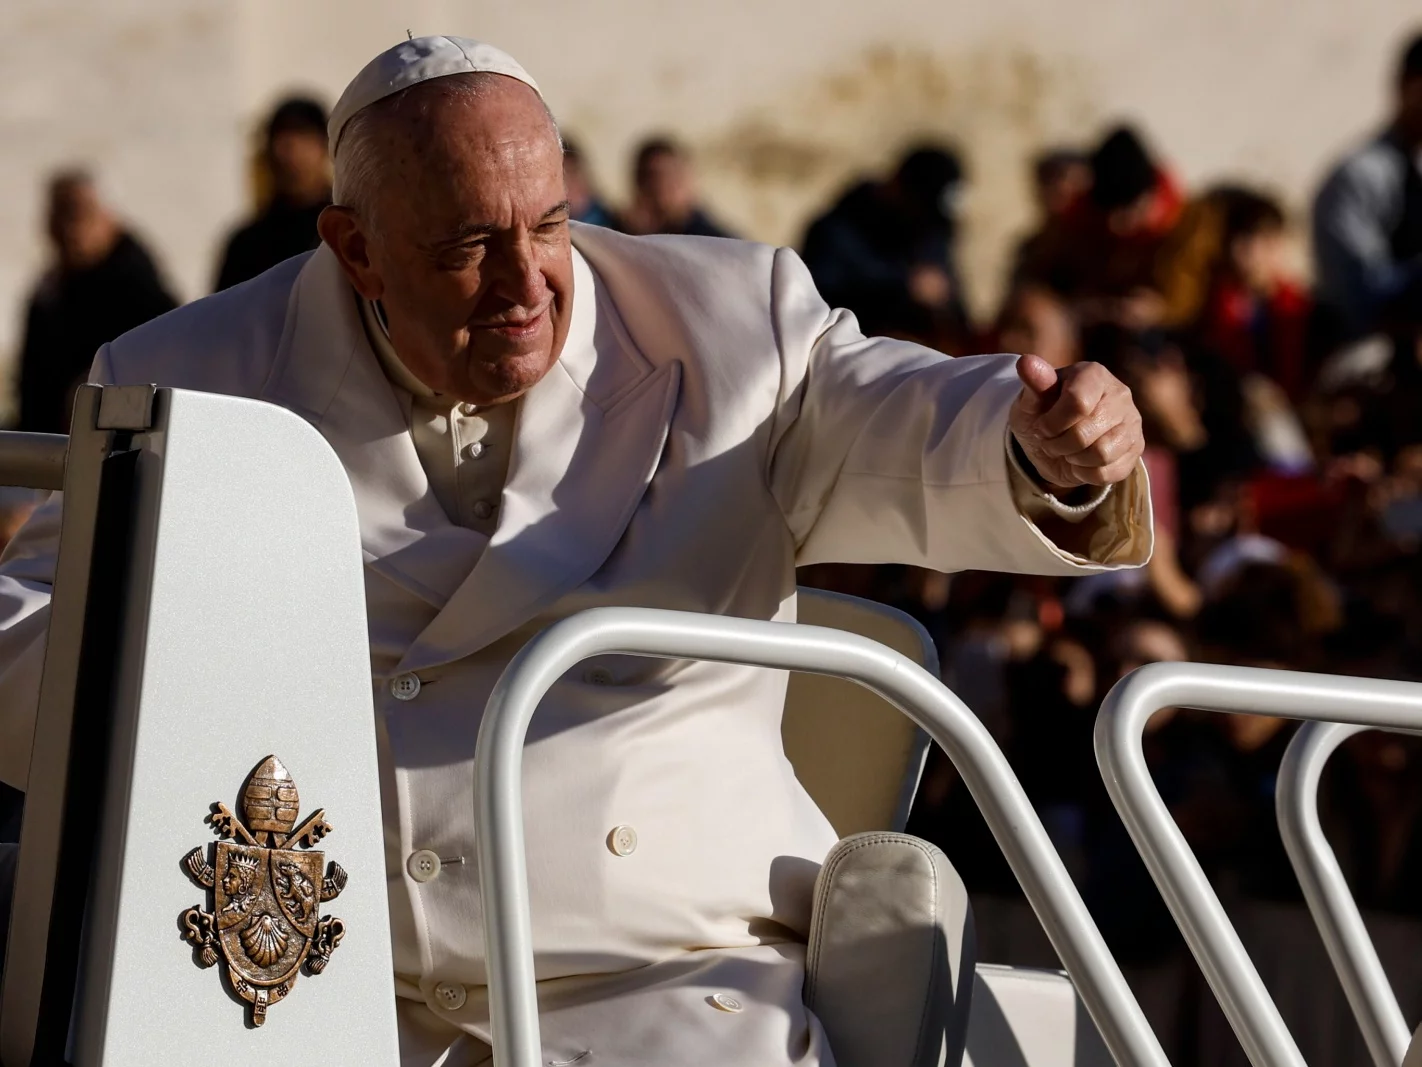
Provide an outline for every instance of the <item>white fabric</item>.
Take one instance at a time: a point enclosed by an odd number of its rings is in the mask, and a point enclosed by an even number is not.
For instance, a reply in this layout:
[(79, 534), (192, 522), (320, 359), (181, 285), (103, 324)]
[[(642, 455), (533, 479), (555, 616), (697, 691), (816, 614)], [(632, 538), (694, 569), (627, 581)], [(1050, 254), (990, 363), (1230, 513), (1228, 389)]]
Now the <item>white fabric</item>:
[[(254, 397), (283, 405), (311, 421), (337, 453), (352, 479), (366, 563), (373, 685), (383, 738), (386, 831), (395, 961), (405, 990), (439, 1012), (435, 986), (452, 981), (478, 991), (487, 979), (474, 851), (472, 759), (481, 709), (510, 656), (548, 622), (593, 605), (640, 605), (793, 621), (796, 563), (898, 561), (935, 568), (1076, 574), (1145, 561), (1151, 517), (1143, 471), (1121, 486), (1089, 521), (1120, 527), (1111, 564), (1086, 563), (1057, 549), (1014, 505), (1004, 444), (1007, 413), (1019, 390), (1012, 356), (953, 359), (902, 342), (862, 337), (852, 316), (825, 306), (795, 253), (742, 242), (682, 237), (637, 238), (575, 225), (572, 238), (592, 285), (576, 285), (572, 328), (560, 363), (523, 398), (497, 530), (491, 540), (451, 522), (429, 488), (400, 402), (366, 339), (356, 297), (327, 248), (167, 315), (102, 348), (92, 374), (99, 383), (146, 383)], [(606, 981), (614, 1001), (643, 979), (655, 985), (695, 947), (740, 950), (805, 939), (816, 870), (837, 836), (795, 779), (779, 740), (786, 676), (749, 667), (604, 656), (572, 672), (545, 697), (528, 737), (524, 791), (537, 974), (542, 981), (626, 971)], [(0, 779), (24, 786), (57, 539), (58, 497), (43, 506), (0, 559)], [(756, 963), (756, 989), (794, 989), (797, 1011), (801, 963), (788, 952)], [(418, 884), (404, 869), (407, 856), (423, 848), (449, 861), (436, 879)], [(630, 857), (613, 854), (607, 836), (622, 823), (634, 827), (640, 844)], [(444, 1016), (479, 1034), (483, 998), (471, 993), (464, 1010)], [(409, 671), (424, 683), (414, 701), (395, 700), (389, 683)], [(688, 1016), (724, 1027), (724, 1012)], [(615, 1005), (598, 1009), (611, 1027), (619, 1018)]]
[(963, 1067), (1113, 1067), (1113, 1061), (1069, 978), (1063, 972), (978, 964), (973, 995)]
[(328, 137), (332, 155), (336, 155), (344, 127), (357, 112), (378, 101), (421, 82), (457, 74), (485, 72), (511, 77), (539, 91), (535, 81), (513, 57), (492, 45), (462, 37), (436, 35), (416, 38), (398, 44), (375, 57), (349, 83), (332, 110), (328, 123)]

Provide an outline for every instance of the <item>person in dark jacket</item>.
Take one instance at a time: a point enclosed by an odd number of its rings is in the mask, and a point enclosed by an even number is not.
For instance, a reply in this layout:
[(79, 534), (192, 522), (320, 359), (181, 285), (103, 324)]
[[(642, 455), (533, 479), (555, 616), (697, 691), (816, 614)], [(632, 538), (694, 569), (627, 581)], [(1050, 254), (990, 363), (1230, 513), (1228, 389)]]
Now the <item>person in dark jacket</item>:
[(691, 158), (682, 146), (667, 138), (656, 137), (645, 140), (634, 156), (634, 199), (623, 220), (629, 232), (640, 234), (669, 234), (720, 237), (734, 237), (732, 233), (710, 215), (700, 202)]
[(315, 248), (320, 243), (315, 223), (332, 198), (327, 146), (326, 113), (321, 104), (306, 98), (291, 98), (279, 104), (268, 121), (263, 157), (271, 182), (271, 198), (259, 215), (230, 236), (223, 254), (215, 288), (219, 291), (253, 278), (281, 262)]
[(570, 207), (570, 218), (576, 221), (618, 230), (624, 229), (622, 221), (600, 196), (589, 172), (587, 162), (578, 144), (565, 136), (563, 162), (565, 188)]
[(963, 170), (957, 155), (947, 149), (925, 146), (908, 152), (889, 181), (860, 183), (852, 188), (826, 213), (811, 223), (804, 242), (803, 257), (827, 303), (854, 311), (865, 334), (894, 336), (917, 340), (946, 350), (967, 336), (968, 328), (962, 289), (953, 256), (957, 224), (955, 205), (963, 183)]
[(176, 301), (166, 288), (147, 250), (127, 232), (100, 198), (90, 174), (68, 170), (55, 176), (49, 184), (47, 226), (55, 257), (54, 265), (44, 274), (28, 302), (19, 366), (19, 429), (35, 432), (67, 433), (74, 390), (86, 378), (95, 353), (106, 342), (176, 307)]
[(1320, 346), (1325, 353), (1376, 332), (1414, 334), (1422, 323), (1422, 215), (1422, 36), (1420, 32), (1405, 45), (1396, 70), (1394, 115), (1388, 127), (1345, 156), (1329, 174), (1314, 200), (1313, 247), (1319, 317)]

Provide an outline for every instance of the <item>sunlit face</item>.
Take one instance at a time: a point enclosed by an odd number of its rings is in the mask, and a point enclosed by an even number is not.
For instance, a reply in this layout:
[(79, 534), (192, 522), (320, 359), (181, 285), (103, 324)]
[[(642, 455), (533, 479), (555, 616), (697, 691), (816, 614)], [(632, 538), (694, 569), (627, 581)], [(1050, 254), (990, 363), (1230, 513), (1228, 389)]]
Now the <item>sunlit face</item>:
[(695, 207), (696, 195), (695, 184), (690, 162), (680, 154), (662, 151), (652, 155), (645, 161), (638, 179), (639, 192), (667, 219), (678, 219), (690, 213)]
[(299, 129), (287, 129), (276, 132), (269, 142), (268, 157), (276, 192), (286, 196), (298, 196), (319, 190), (325, 191), (328, 186), (328, 157), (326, 136), (318, 131)]
[(58, 181), (51, 189), (47, 223), (47, 229), (62, 262), (71, 267), (80, 268), (90, 265), (103, 257), (111, 246), (115, 224), (100, 200), (92, 183), (82, 180)]
[(1049, 290), (1039, 286), (1025, 286), (1014, 294), (1006, 315), (999, 340), (1004, 351), (1036, 354), (1058, 369), (1068, 366), (1080, 358), (1077, 331), (1071, 312), (1064, 301)]
[(1236, 273), (1245, 286), (1254, 293), (1265, 295), (1273, 292), (1286, 272), (1287, 246), (1283, 231), (1275, 228), (1266, 228), (1257, 232), (1236, 238), (1230, 250), (1232, 265)]
[(512, 401), (536, 384), (555, 364), (567, 336), (573, 296), (572, 265), (561, 148), (551, 120), (536, 93), (516, 80), (494, 77), (472, 98), (434, 92), (424, 111), (384, 122), (382, 181), (369, 219), (359, 219), (347, 208), (329, 208), (321, 221), (322, 236), (338, 255), (360, 294), (383, 304), (395, 353), (412, 373), (435, 392), (478, 405)]

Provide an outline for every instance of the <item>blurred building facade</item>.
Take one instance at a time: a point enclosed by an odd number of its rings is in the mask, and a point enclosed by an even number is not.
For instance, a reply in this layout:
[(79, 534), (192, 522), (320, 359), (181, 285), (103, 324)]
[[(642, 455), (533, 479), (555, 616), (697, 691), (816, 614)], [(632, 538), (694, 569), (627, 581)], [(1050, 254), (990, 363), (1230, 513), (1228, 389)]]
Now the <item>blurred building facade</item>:
[(1167, 2), (1010, 0), (947, 6), (927, 0), (888, 0), (872, 5), (791, 0), (726, 0), (668, 5), (657, 0), (615, 0), (592, 6), (554, 0), (508, 5), (450, 0), (247, 0), (237, 3), (190, 0), (7, 0), (0, 23), (0, 282), (0, 359), (14, 354), (25, 292), (43, 262), (41, 204), (44, 176), (62, 165), (86, 164), (129, 224), (157, 250), (178, 295), (189, 300), (208, 291), (222, 235), (252, 206), (251, 141), (274, 100), (292, 90), (332, 99), (364, 60), (406, 33), (451, 32), (490, 40), (512, 51), (535, 74), (566, 130), (580, 140), (599, 186), (625, 201), (628, 153), (650, 131), (674, 131), (694, 151), (706, 196), (732, 230), (766, 241), (795, 242), (808, 219), (859, 171), (888, 165), (905, 143), (945, 138), (961, 148), (971, 179), (961, 264), (972, 303), (981, 309), (996, 300), (1014, 239), (1031, 217), (1028, 159), (1042, 144), (1076, 140), (1119, 117), (1139, 122), (1184, 181), (1234, 176), (1278, 189), (1290, 206), (1302, 207), (1330, 162), (1384, 113), (1395, 44), (1418, 17), (1413, 0), (1284, 0)]

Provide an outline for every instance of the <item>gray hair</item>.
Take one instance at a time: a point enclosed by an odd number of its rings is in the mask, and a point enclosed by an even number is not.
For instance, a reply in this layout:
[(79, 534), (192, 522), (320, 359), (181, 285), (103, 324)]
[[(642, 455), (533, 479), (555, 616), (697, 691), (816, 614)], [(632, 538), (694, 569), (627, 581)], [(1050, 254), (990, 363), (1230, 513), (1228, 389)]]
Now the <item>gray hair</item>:
[[(504, 76), (489, 72), (471, 72), (448, 76), (417, 84), (376, 102), (353, 115), (344, 127), (337, 145), (333, 145), (333, 203), (351, 208), (369, 226), (374, 225), (373, 208), (387, 154), (388, 140), (381, 136), (382, 127), (390, 120), (421, 120), (428, 115), (434, 98), (471, 101), (483, 95), (494, 80), (505, 81)], [(561, 150), (564, 144), (556, 121), (541, 96), (539, 96)]]

